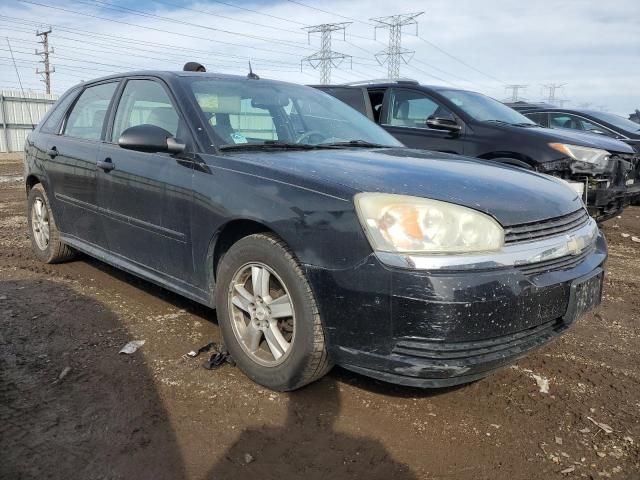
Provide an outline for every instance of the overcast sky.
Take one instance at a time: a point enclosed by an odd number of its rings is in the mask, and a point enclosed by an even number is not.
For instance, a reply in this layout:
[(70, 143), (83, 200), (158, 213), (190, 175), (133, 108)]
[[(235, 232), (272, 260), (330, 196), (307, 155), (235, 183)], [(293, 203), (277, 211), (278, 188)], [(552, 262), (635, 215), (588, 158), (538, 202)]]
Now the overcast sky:
[(38, 24), (52, 27), (51, 43), (54, 47), (53, 92), (60, 93), (75, 83), (111, 73), (136, 69), (180, 69), (186, 60), (202, 61), (210, 71), (246, 74), (248, 57), (260, 76), (302, 83), (319, 83), (319, 72), (306, 64), (300, 72), (300, 60), (319, 49), (319, 35), (312, 35), (309, 46), (303, 26), (323, 23), (352, 22), (346, 29), (346, 42), (339, 33), (334, 34), (332, 50), (353, 56), (353, 69), (348, 61), (333, 70), (332, 83), (386, 77), (386, 65), (378, 66), (374, 54), (384, 49), (388, 32), (379, 29), (375, 40), (371, 17), (425, 11), (417, 18), (419, 36), (415, 36), (415, 26), (405, 26), (402, 46), (416, 53), (400, 74), (424, 83), (453, 85), (485, 93), (502, 100), (508, 96), (504, 84), (528, 84), (521, 96), (538, 102), (546, 95), (541, 84), (567, 84), (557, 94), (575, 108), (584, 104), (626, 115), (640, 107), (640, 0), (509, 1), (505, 0), (405, 0), (397, 3), (386, 0), (318, 0), (282, 1), (202, 0), (197, 2), (178, 0), (0, 0), (0, 87), (16, 88), (18, 83), (4, 36), (9, 38), (25, 88), (43, 89), (34, 72), (37, 66), (35, 30)]

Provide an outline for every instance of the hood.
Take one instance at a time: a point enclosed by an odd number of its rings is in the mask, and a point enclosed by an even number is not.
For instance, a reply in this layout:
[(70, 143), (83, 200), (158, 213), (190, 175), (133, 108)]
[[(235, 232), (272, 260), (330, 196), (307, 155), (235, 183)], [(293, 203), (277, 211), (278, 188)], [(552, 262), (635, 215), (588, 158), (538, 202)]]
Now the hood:
[(517, 130), (519, 134), (528, 135), (526, 134), (538, 136), (547, 143), (556, 142), (601, 149), (611, 152), (622, 153), (633, 153), (633, 149), (624, 142), (598, 134), (582, 132), (573, 130), (564, 130), (547, 128), (541, 127), (531, 128), (512, 126), (504, 126), (507, 128)]
[(403, 148), (388, 148), (384, 149), (356, 149), (266, 152), (234, 154), (234, 160), (251, 165), (260, 170), (260, 175), (277, 180), (298, 178), (301, 185), (314, 184), (314, 189), (320, 190), (323, 185), (348, 187), (347, 197), (359, 192), (379, 192), (409, 195), (444, 201), (466, 206), (489, 214), (504, 226), (537, 221), (568, 214), (582, 207), (582, 201), (573, 190), (558, 180), (548, 176), (501, 164), (441, 153)]

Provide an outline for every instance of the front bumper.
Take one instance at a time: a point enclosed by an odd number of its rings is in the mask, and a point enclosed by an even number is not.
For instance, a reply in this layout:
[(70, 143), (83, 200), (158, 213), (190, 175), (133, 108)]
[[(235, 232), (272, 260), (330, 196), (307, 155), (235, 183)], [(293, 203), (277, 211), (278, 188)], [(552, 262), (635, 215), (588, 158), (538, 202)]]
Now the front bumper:
[(600, 273), (607, 256), (607, 247), (603, 236), (599, 232), (594, 245), (574, 262), (559, 264), (559, 269), (546, 271), (524, 269), (516, 266), (451, 272), (401, 269), (384, 265), (374, 253), (360, 266), (347, 270), (328, 270), (312, 266), (305, 266), (318, 303), (332, 360), (343, 367), (369, 376), (399, 384), (423, 387), (441, 387), (465, 383), (480, 378), (520, 357), (565, 331), (576, 319), (570, 314), (572, 285), (576, 280)]

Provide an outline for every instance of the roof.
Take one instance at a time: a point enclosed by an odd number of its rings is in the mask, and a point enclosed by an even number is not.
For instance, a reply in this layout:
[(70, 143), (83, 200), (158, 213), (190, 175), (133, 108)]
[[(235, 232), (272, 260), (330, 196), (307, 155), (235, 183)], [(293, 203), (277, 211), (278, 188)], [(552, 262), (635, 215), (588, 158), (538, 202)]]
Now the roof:
[(183, 77), (191, 77), (219, 79), (232, 79), (240, 81), (256, 81), (274, 83), (291, 84), (291, 82), (286, 82), (261, 78), (260, 80), (248, 79), (246, 75), (233, 75), (214, 72), (166, 71), (160, 70), (142, 70), (138, 71), (131, 71), (119, 73), (84, 81), (76, 85), (72, 88), (89, 83), (99, 82), (112, 79), (116, 79), (125, 77), (144, 76), (152, 76), (165, 79)]

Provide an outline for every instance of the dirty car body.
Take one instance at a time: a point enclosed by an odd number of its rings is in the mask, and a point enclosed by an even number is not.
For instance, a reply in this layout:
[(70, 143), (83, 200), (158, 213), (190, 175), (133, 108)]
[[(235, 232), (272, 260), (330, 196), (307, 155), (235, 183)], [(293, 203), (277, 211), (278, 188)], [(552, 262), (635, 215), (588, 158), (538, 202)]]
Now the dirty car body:
[[(366, 375), (406, 385), (436, 387), (464, 383), (482, 377), (558, 335), (599, 302), (607, 250), (603, 236), (575, 191), (556, 179), (516, 167), (403, 147), (384, 131), (327, 94), (305, 87), (278, 82), (202, 73), (141, 72), (101, 79), (72, 89), (26, 141), (26, 189), (44, 186), (63, 243), (217, 310), (216, 291), (232, 287), (218, 284), (221, 267), (236, 242), (262, 231), (283, 242), (297, 263), (315, 299), (330, 362)], [(168, 147), (160, 152), (120, 130), (128, 126), (142, 136), (149, 123), (166, 131)], [(133, 97), (131, 83), (146, 93), (140, 111), (121, 124), (120, 107)], [(452, 240), (433, 240), (453, 228), (464, 246), (491, 243), (492, 247), (459, 251)], [(85, 121), (76, 110), (89, 97), (97, 102)], [(454, 228), (447, 225), (453, 216), (461, 223)]]

